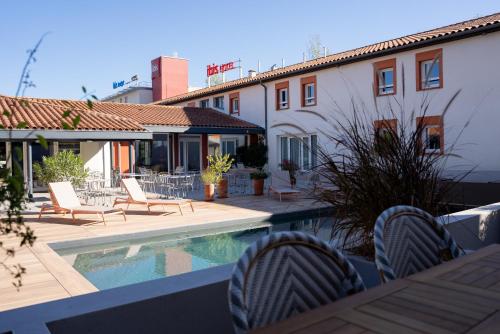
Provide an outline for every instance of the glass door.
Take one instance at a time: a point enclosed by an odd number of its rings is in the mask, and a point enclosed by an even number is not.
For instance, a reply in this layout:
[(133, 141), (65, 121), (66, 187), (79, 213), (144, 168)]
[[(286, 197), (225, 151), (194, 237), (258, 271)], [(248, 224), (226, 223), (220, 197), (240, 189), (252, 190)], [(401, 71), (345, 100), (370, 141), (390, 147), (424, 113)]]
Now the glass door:
[(201, 146), (199, 137), (190, 137), (186, 138), (180, 138), (179, 156), (179, 160), (180, 164), (184, 169), (186, 171), (201, 171)]

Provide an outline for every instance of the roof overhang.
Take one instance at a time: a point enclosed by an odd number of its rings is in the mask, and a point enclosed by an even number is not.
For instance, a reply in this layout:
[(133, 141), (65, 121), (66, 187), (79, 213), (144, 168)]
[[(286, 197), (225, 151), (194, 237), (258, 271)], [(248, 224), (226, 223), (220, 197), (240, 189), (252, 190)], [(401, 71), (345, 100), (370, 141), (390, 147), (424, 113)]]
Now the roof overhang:
[(201, 134), (205, 133), (210, 134), (262, 134), (266, 131), (261, 127), (247, 128), (234, 128), (212, 127), (199, 127), (177, 126), (151, 125), (145, 125), (144, 127), (148, 130), (155, 133), (176, 133), (197, 134)]
[(123, 131), (89, 130), (36, 130), (16, 129), (14, 130), (4, 130), (0, 131), (0, 140), (37, 140), (39, 135), (48, 140), (105, 140), (109, 141), (128, 140), (148, 140), (152, 139), (152, 133), (148, 131)]

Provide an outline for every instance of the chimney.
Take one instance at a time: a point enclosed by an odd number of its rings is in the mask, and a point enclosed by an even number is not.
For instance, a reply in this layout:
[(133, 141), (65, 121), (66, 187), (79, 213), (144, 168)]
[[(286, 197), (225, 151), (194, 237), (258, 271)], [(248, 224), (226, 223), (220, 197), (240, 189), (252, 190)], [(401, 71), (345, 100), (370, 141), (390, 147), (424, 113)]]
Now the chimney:
[(151, 61), (152, 86), (153, 92), (153, 102), (189, 92), (188, 91), (188, 61), (189, 60), (177, 57), (161, 56)]
[(251, 70), (248, 71), (248, 77), (252, 78), (256, 76), (257, 72), (256, 71), (251, 69)]

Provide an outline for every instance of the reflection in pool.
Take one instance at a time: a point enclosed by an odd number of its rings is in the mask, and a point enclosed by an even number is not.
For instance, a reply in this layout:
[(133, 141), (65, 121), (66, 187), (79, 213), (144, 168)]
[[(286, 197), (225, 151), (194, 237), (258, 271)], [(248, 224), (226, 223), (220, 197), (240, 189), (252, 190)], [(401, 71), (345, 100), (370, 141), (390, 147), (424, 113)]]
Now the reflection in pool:
[(274, 223), (265, 222), (254, 224), (254, 228), (241, 230), (215, 230), (211, 232), (205, 231), (203, 236), (181, 236), (165, 235), (152, 238), (114, 243), (102, 244), (93, 246), (55, 250), (79, 272), (100, 290), (131, 284), (184, 273), (235, 262), (248, 246), (259, 238), (273, 232), (289, 230), (298, 230), (313, 234), (325, 240), (329, 240), (331, 230), (332, 218), (318, 217)]

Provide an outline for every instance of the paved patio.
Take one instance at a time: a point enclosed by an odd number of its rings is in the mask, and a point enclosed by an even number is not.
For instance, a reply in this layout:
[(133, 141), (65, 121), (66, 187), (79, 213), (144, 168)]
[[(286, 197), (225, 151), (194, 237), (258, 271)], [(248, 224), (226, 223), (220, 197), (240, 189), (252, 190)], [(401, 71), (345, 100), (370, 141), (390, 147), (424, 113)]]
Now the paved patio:
[[(36, 202), (25, 215), (25, 221), (34, 230), (38, 240), (32, 248), (24, 248), (17, 251), (15, 258), (7, 262), (12, 264), (19, 263), (25, 267), (27, 272), (23, 279), (23, 285), (18, 292), (11, 284), (12, 280), (4, 270), (0, 270), (0, 311), (92, 292), (97, 290), (91, 283), (86, 280), (46, 244), (52, 242), (74, 240), (104, 236), (108, 236), (166, 229), (184, 226), (192, 226), (248, 218), (266, 218), (271, 214), (286, 213), (324, 207), (325, 206), (306, 198), (288, 199), (281, 202), (274, 197), (264, 196), (237, 196), (226, 199), (218, 199), (214, 202), (194, 201), (195, 213), (185, 210), (183, 217), (176, 208), (166, 208), (167, 212), (162, 212), (160, 207), (154, 209), (153, 213), (148, 215), (145, 207), (131, 205), (127, 213), (127, 219), (125, 223), (122, 217), (117, 215), (108, 217), (106, 226), (101, 222), (95, 223), (95, 215), (81, 215), (76, 223), (72, 223), (70, 216), (47, 214), (38, 221), (37, 216), (37, 209), (45, 199), (38, 197)], [(14, 245), (15, 239), (2, 239), (8, 245)]]

